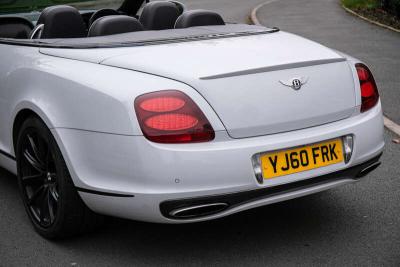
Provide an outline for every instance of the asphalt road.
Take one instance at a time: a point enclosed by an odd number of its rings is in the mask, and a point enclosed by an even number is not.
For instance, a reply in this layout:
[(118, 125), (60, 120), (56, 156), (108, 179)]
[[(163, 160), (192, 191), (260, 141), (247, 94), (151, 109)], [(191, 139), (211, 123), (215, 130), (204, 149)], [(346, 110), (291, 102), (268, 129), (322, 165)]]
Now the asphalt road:
[[(245, 266), (258, 266), (262, 265), (281, 266), (341, 265), (386, 266), (399, 266), (400, 259), (400, 146), (390, 141), (396, 137), (386, 130), (385, 137), (387, 145), (382, 160), (383, 164), (379, 169), (355, 185), (350, 185), (314, 195), (249, 211), (219, 220), (205, 223), (186, 225), (160, 225), (113, 219), (100, 232), (73, 239), (57, 242), (52, 242), (42, 239), (32, 230), (19, 197), (15, 177), (0, 168), (0, 266), (146, 266), (150, 265), (171, 266)], [(245, 21), (251, 9), (262, 1), (241, 1), (237, 0), (211, 1), (192, 0), (187, 2), (192, 9), (200, 7), (219, 10), (229, 21)], [(277, 15), (277, 20), (267, 24), (285, 28), (291, 25), (284, 20), (299, 16), (298, 9), (305, 10), (295, 4), (300, 0), (291, 1), (292, 13), (281, 17), (275, 13), (283, 9), (278, 6), (274, 12), (273, 7), (265, 8), (270, 16)], [(381, 79), (380, 86), (388, 87), (396, 81), (392, 79), (386, 81)], [(374, 62), (374, 58), (366, 54), (362, 58), (369, 63)], [(311, 31), (308, 35), (314, 34), (323, 38), (324, 34)], [(341, 42), (347, 43), (346, 35)], [(303, 17), (309, 21), (313, 18)], [(327, 30), (326, 35), (333, 34)]]

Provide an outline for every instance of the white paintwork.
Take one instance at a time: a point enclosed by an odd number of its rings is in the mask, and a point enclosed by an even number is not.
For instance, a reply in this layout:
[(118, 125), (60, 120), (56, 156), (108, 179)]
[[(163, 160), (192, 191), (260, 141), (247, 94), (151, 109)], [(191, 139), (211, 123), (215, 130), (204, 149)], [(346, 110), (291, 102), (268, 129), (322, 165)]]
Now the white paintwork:
[(336, 52), (319, 44), (290, 33), (282, 32), (277, 32), (272, 34), (265, 34), (231, 38), (226, 38), (198, 41), (145, 46), (140, 46), (132, 48), (123, 47), (119, 48), (79, 49), (63, 49), (41, 48), (40, 52), (44, 54), (117, 66), (130, 69), (154, 73), (168, 77), (172, 77), (180, 80), (195, 79), (208, 76), (244, 70), (291, 63), (324, 59), (344, 58)]
[[(14, 156), (12, 129), (15, 117), (22, 109), (30, 109), (40, 116), (55, 136), (76, 186), (99, 191), (136, 195), (134, 198), (120, 198), (81, 193), (82, 198), (90, 208), (100, 213), (139, 220), (176, 223), (160, 215), (159, 204), (164, 200), (244, 191), (297, 181), (341, 170), (366, 161), (384, 150), (382, 112), (380, 104), (368, 112), (359, 114), (360, 92), (354, 65), (356, 59), (348, 58), (320, 45), (283, 32), (273, 34), (141, 47), (102, 49), (56, 49), (0, 45), (0, 150)], [(149, 142), (142, 136), (133, 107), (134, 99), (140, 94), (166, 89), (180, 90), (190, 96), (200, 107), (216, 131), (216, 139), (209, 143), (177, 145), (165, 145)], [(347, 165), (343, 163), (267, 181), (262, 185), (257, 183), (250, 158), (257, 153), (308, 144), (343, 136), (348, 134), (355, 135), (353, 158)], [(212, 219), (255, 207), (320, 191), (352, 181), (352, 179), (324, 185), (246, 204), (216, 215), (195, 220)], [(345, 58), (342, 62), (209, 80), (199, 78), (308, 61), (340, 59)], [(299, 92), (279, 83), (280, 79), (287, 80), (297, 76), (310, 76), (310, 80)], [(15, 164), (0, 154), (0, 165), (15, 172)], [(263, 98), (270, 98), (266, 105)]]
[[(256, 136), (305, 128), (332, 122), (349, 117), (357, 110), (353, 78), (348, 62), (339, 62), (329, 64), (256, 73), (252, 75), (244, 75), (225, 78), (204, 80), (200, 78), (249, 70), (267, 69), (279, 65), (289, 66), (294, 63), (326, 60), (343, 59), (341, 55), (316, 43), (289, 33), (277, 32), (279, 33), (243, 37), (144, 47), (131, 48), (92, 50), (88, 53), (77, 50), (59, 50), (41, 49), (42, 53), (82, 60), (87, 60), (105, 65), (120, 67), (125, 69), (138, 70), (182, 81), (194, 87), (211, 105), (232, 137), (237, 138)], [(280, 80), (287, 80), (295, 77), (306, 77), (308, 81), (300, 92), (280, 84)]]
[[(204, 144), (176, 145), (154, 144), (141, 137), (130, 137), (115, 135), (97, 134), (74, 130), (60, 129), (52, 130), (58, 140), (63, 140), (63, 153), (69, 159), (68, 163), (72, 176), (79, 179), (77, 186), (107, 192), (136, 195), (134, 199), (112, 198), (103, 198), (99, 201), (99, 196), (81, 193), (82, 198), (90, 208), (99, 212), (131, 219), (158, 222), (172, 222), (171, 220), (163, 218), (157, 206), (166, 200), (208, 195), (214, 195), (251, 190), (307, 179), (347, 168), (361, 163), (379, 154), (383, 148), (383, 130), (380, 104), (367, 114), (360, 114), (354, 117), (334, 123), (302, 130), (260, 137), (233, 140), (224, 132), (218, 132), (216, 141)], [(303, 145), (354, 133), (355, 139), (353, 156), (347, 166), (343, 163), (266, 181), (263, 185), (257, 183), (250, 158), (256, 153)], [(180, 183), (176, 183), (176, 179), (180, 179)], [(207, 219), (203, 218), (196, 221)]]

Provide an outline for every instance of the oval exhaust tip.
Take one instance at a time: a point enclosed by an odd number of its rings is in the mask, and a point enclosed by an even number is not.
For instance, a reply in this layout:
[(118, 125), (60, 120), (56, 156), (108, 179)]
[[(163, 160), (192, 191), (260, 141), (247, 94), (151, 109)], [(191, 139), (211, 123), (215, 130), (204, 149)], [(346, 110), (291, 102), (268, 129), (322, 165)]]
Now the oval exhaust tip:
[(226, 203), (212, 203), (208, 204), (205, 204), (185, 207), (173, 210), (169, 214), (172, 218), (179, 219), (191, 219), (200, 217), (209, 216), (223, 211), (228, 208), (229, 205)]
[(381, 162), (376, 162), (372, 164), (360, 171), (358, 175), (357, 174), (357, 178), (361, 178), (365, 176), (376, 169), (377, 168), (381, 165)]

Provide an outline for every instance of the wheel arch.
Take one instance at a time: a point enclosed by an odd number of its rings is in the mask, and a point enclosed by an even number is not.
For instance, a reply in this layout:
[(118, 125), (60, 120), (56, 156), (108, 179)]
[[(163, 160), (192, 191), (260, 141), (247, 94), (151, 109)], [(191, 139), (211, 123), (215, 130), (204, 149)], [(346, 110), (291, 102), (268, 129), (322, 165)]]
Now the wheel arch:
[[(55, 125), (49, 117), (43, 110), (43, 109), (31, 102), (26, 101), (19, 104), (15, 110), (14, 115), (12, 121), (12, 127), (9, 127), (12, 129), (11, 138), (11, 150), (15, 156), (15, 160), (17, 160), (17, 147), (18, 135), (24, 122), (31, 117), (35, 117), (42, 121), (46, 127), (50, 130), (56, 144), (60, 150), (60, 152), (66, 164), (71, 176), (73, 184), (77, 183), (75, 179), (76, 176), (74, 168), (72, 166), (62, 140), (53, 129), (55, 129)], [(53, 118), (54, 121), (58, 118)]]
[(13, 113), (14, 114), (12, 120), (11, 135), (12, 140), (11, 141), (12, 147), (11, 151), (15, 154), (16, 152), (17, 140), (20, 129), (24, 122), (30, 117), (36, 117), (43, 121), (48, 128), (51, 129), (54, 127), (50, 120), (45, 114), (39, 107), (32, 103), (26, 102), (21, 102), (17, 107)]

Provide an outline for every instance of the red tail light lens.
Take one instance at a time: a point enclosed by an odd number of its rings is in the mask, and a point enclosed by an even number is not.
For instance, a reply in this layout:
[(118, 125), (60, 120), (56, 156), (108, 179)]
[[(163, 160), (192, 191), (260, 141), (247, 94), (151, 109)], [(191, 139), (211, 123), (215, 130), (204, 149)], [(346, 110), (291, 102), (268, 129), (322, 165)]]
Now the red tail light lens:
[(195, 103), (185, 94), (179, 91), (170, 90), (164, 91), (154, 92), (142, 95), (136, 98), (135, 103), (135, 109), (139, 123), (145, 137), (151, 141), (159, 143), (191, 143), (212, 141), (215, 137), (215, 133), (211, 125), (203, 113)]
[(165, 112), (174, 111), (179, 109), (183, 107), (185, 104), (184, 100), (174, 97), (158, 97), (160, 98), (149, 99), (144, 101), (140, 104), (140, 108), (146, 111), (153, 112)]
[(362, 103), (361, 108), (361, 112), (365, 112), (373, 107), (378, 103), (379, 99), (379, 94), (375, 81), (371, 72), (367, 66), (363, 64), (359, 63), (360, 64), (356, 64), (357, 73), (359, 78), (361, 91)]
[(158, 115), (150, 117), (150, 118), (145, 121), (145, 125), (150, 128), (159, 130), (164, 131), (178, 131), (190, 129), (194, 127), (198, 124), (198, 119), (190, 115), (180, 114), (161, 114), (163, 115)]

